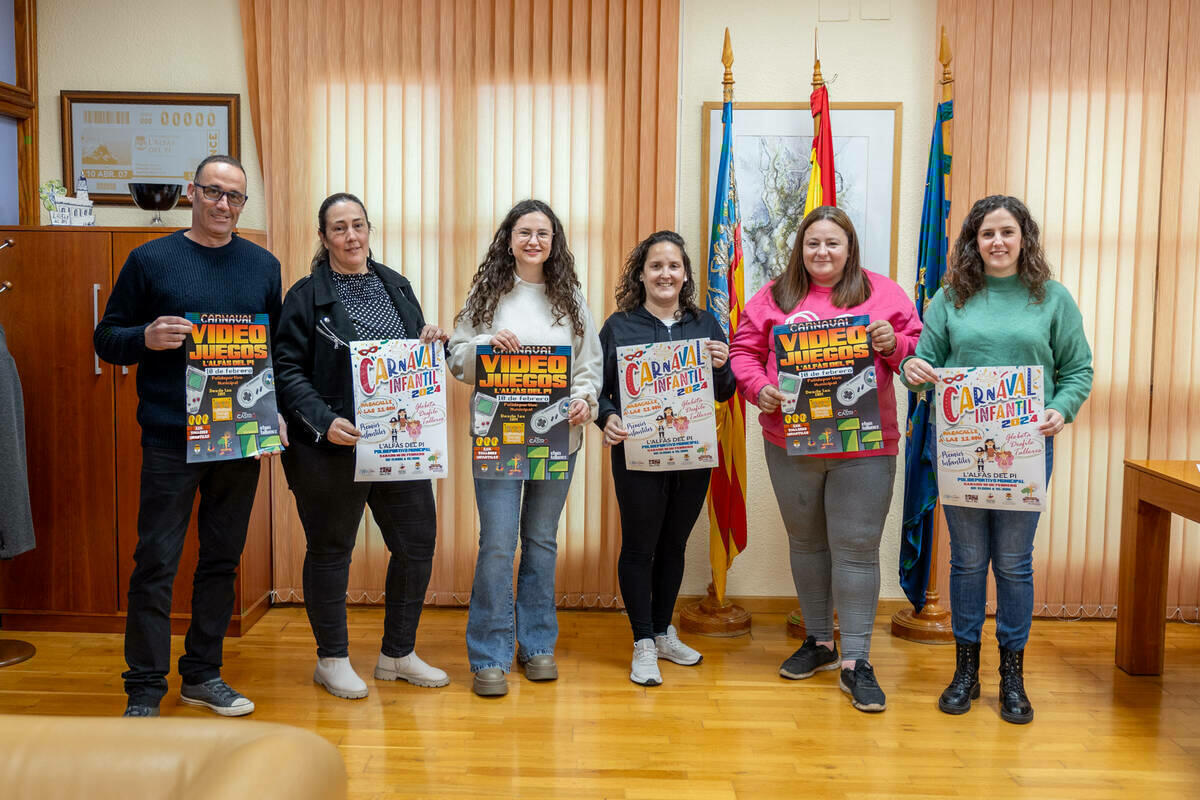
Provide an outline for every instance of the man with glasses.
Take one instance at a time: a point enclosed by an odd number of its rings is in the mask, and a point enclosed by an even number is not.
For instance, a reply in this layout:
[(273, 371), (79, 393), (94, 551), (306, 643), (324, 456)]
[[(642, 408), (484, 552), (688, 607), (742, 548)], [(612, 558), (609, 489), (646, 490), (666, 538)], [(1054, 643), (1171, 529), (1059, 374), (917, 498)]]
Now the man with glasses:
[(188, 464), (186, 460), (185, 340), (192, 328), (184, 313), (268, 314), (273, 330), (281, 308), (280, 262), (265, 249), (233, 234), (246, 200), (246, 173), (236, 158), (219, 154), (202, 160), (186, 193), (192, 203), (191, 227), (135, 248), (125, 262), (93, 337), (97, 355), (115, 365), (137, 365), (138, 420), (142, 430), (142, 460), (135, 568), (130, 578), (125, 645), (128, 670), (123, 675), (128, 701), (125, 717), (158, 717), (170, 664), (170, 619), (172, 589), (197, 489), (201, 493), (198, 514), (200, 550), (193, 581), (191, 621), (179, 667), (183, 703), (206, 707), (225, 717), (251, 714), (255, 705), (221, 679), (223, 637), (233, 611), (236, 577), (259, 476), (259, 461), (251, 459)]

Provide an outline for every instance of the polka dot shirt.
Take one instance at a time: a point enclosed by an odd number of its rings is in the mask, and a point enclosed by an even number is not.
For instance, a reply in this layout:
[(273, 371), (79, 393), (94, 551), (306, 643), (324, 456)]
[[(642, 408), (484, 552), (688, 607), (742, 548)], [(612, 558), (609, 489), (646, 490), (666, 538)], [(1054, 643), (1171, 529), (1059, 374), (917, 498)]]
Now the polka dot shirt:
[(368, 264), (368, 272), (364, 274), (344, 274), (331, 270), (335, 290), (353, 323), (358, 338), (363, 340), (376, 339), (408, 339), (408, 333), (402, 320), (374, 267)]

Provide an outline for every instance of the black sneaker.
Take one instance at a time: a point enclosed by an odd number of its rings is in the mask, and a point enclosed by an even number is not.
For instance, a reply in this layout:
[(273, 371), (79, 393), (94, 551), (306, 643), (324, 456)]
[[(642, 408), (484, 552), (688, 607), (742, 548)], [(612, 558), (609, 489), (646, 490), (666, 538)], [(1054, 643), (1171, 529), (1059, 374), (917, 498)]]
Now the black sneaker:
[(815, 637), (810, 635), (806, 639), (802, 647), (795, 651), (780, 667), (779, 674), (783, 677), (794, 680), (805, 679), (810, 677), (819, 671), (836, 669), (839, 659), (836, 643), (832, 649), (817, 645)]
[(218, 677), (200, 684), (183, 684), (181, 690), (181, 700), (186, 704), (206, 707), (222, 716), (240, 716), (250, 714), (255, 708), (253, 702), (232, 688), (222, 679)]
[(856, 709), (866, 712), (880, 712), (886, 710), (886, 698), (875, 677), (873, 667), (864, 659), (855, 660), (855, 665), (853, 669), (842, 669), (840, 684), (843, 691), (850, 695), (852, 704)]
[(130, 703), (126, 708), (122, 716), (125, 717), (160, 717), (159, 707), (155, 706), (141, 705)]

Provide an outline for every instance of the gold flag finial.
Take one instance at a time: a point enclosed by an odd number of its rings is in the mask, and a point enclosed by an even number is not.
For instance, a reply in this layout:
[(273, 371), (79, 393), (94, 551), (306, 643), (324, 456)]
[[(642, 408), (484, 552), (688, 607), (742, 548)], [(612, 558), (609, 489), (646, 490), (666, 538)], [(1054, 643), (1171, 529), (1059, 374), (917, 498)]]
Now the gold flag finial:
[(812, 79), (812, 86), (814, 91), (825, 84), (821, 71), (818, 47), (818, 36), (817, 29), (814, 29), (814, 69)]
[(725, 68), (723, 79), (723, 98), (724, 102), (732, 102), (733, 96), (733, 89), (734, 81), (731, 67), (734, 59), (729, 30), (727, 27), (725, 31), (722, 58), (722, 62)]
[(942, 25), (939, 55), (939, 60), (943, 67), (943, 72), (941, 82), (943, 85), (953, 83), (953, 77), (949, 66), (952, 60), (952, 55), (949, 40), (944, 26)]

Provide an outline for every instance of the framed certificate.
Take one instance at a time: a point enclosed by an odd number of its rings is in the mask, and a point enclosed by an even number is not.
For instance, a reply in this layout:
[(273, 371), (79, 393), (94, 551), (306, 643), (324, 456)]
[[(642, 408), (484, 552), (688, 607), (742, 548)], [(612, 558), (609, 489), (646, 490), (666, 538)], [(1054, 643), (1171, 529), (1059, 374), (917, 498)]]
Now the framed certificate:
[[(240, 159), (240, 107), (238, 94), (222, 94), (62, 91), (61, 95), (63, 180), (70, 194), (76, 193), (78, 176), (86, 177), (90, 198), (96, 205), (134, 205), (127, 186), (131, 182), (171, 183), (187, 184), (192, 178), (196, 165), (208, 155), (227, 154)], [(179, 205), (191, 205), (184, 196)]]

